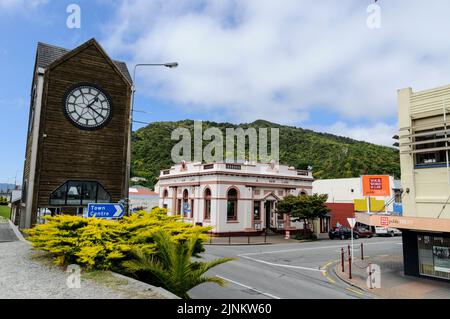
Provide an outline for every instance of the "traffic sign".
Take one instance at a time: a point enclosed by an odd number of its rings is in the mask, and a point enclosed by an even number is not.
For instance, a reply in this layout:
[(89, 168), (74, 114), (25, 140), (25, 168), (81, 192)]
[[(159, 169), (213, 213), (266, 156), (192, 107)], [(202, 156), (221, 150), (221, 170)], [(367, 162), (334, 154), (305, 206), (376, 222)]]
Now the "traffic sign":
[(351, 228), (353, 229), (356, 223), (356, 218), (347, 218), (347, 220)]
[(119, 218), (123, 217), (124, 213), (124, 207), (122, 204), (114, 203), (106, 203), (104, 204), (88, 204), (88, 210), (87, 217), (106, 218)]

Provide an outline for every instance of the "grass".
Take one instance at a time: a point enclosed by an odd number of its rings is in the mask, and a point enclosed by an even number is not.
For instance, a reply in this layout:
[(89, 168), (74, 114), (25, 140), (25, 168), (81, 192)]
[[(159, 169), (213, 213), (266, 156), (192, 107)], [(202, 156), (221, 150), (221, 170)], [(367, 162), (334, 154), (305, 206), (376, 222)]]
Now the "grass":
[(6, 218), (6, 219), (10, 219), (10, 215), (11, 211), (10, 212), (10, 207), (6, 206), (0, 206), (0, 216)]

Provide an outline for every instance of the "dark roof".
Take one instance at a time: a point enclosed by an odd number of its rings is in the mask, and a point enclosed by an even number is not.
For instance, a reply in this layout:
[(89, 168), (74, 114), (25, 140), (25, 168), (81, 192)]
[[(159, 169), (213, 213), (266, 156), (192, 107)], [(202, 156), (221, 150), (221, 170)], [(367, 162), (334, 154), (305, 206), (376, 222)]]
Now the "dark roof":
[[(49, 65), (71, 51), (67, 49), (47, 44), (39, 42), (37, 49), (37, 56), (36, 63), (37, 67), (48, 68)], [(117, 61), (113, 60), (113, 61), (126, 78), (127, 78), (131, 84), (132, 80), (125, 62)]]

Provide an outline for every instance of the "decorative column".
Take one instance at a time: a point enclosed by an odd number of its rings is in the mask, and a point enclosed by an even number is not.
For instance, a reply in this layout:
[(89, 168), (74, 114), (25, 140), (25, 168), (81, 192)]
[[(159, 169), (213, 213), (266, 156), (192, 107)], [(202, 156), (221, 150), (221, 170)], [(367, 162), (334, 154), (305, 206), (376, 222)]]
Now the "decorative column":
[(172, 214), (174, 217), (177, 213), (177, 187), (175, 186), (176, 187), (172, 187), (173, 194), (172, 195), (173, 199), (172, 206)]

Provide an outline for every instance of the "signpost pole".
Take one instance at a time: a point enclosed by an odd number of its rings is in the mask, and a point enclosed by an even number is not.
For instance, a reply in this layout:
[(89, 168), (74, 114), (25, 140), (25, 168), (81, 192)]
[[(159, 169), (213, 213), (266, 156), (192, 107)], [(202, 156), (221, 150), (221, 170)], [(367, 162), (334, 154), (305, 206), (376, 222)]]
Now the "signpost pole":
[(353, 236), (354, 238), (353, 233), (353, 226), (351, 229), (351, 258), (353, 262), (353, 243), (354, 239)]
[(351, 259), (353, 262), (354, 256), (354, 229), (356, 222), (356, 218), (347, 218), (348, 222), (351, 229)]

